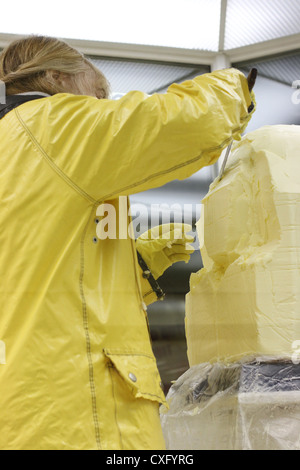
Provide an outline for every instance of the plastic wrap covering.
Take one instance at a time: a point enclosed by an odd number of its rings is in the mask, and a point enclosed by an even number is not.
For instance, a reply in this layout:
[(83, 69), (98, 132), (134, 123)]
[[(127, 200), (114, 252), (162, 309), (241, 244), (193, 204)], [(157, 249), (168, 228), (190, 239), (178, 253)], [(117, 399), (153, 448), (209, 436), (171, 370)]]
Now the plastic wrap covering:
[(300, 366), (284, 360), (280, 361), (269, 358), (263, 358), (250, 361), (226, 365), (219, 363), (212, 364), (206, 363), (193, 366), (172, 385), (167, 396), (170, 408), (161, 407), (161, 421), (167, 449), (196, 450), (300, 450)]

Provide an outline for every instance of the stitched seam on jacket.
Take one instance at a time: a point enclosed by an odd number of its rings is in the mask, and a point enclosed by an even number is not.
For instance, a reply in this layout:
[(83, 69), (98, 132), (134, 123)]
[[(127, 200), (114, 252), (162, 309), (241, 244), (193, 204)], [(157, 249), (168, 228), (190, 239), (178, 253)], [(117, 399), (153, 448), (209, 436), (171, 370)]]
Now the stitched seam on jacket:
[[(14, 113), (15, 112), (19, 121), (31, 140), (46, 159), (55, 172), (57, 172), (64, 180), (68, 184), (77, 192), (86, 199), (94, 203), (98, 203), (105, 200), (117, 195), (132, 188), (134, 188), (152, 179), (162, 175), (170, 173), (178, 169), (189, 165), (196, 162), (201, 158), (203, 153), (209, 153), (217, 150), (230, 143), (233, 137), (231, 137), (218, 146), (210, 148), (202, 152), (196, 157), (182, 164), (177, 165), (169, 169), (158, 172), (133, 184), (127, 186), (119, 189), (107, 195), (96, 200), (73, 182), (53, 161), (39, 144), (29, 130), (26, 125), (23, 121), (17, 109), (14, 109)], [(241, 130), (243, 126), (239, 126), (239, 127), (232, 130), (232, 134), (234, 134)], [(246, 117), (241, 118), (241, 122), (247, 121), (251, 115), (244, 116)]]
[(85, 199), (87, 199), (91, 202), (95, 203), (97, 201), (82, 189), (67, 176), (55, 163), (51, 158), (45, 151), (37, 141), (22, 119), (17, 109), (13, 109), (20, 123), (27, 134), (33, 145), (37, 146), (36, 147), (51, 167), (63, 180)]
[(115, 369), (112, 363), (108, 368), (109, 368), (109, 370), (112, 386), (112, 392), (114, 400), (115, 408), (115, 417), (116, 425), (118, 429), (121, 446), (122, 449), (120, 450), (123, 450), (123, 445), (122, 436), (117, 416), (117, 402), (115, 394), (114, 378), (113, 377), (112, 370), (116, 370)]
[[(97, 203), (111, 198), (116, 195), (145, 183), (155, 178), (172, 172), (176, 170), (189, 165), (196, 162), (202, 157), (203, 153), (209, 153), (217, 150), (224, 147), (232, 141), (232, 137), (228, 138), (221, 144), (215, 147), (205, 150), (199, 155), (188, 161), (177, 165), (169, 169), (158, 172), (135, 183), (119, 189), (118, 190), (103, 197), (97, 200)], [(242, 126), (241, 126), (231, 131), (233, 135), (242, 129)], [(242, 122), (247, 120), (249, 116), (245, 117), (240, 120)]]
[(140, 391), (138, 392), (144, 396), (147, 396), (158, 399), (158, 400), (160, 403), (164, 403), (166, 401), (164, 400), (163, 400), (161, 396), (147, 392)]
[[(91, 396), (92, 404), (92, 409), (94, 425), (96, 442), (99, 451), (101, 448), (100, 430), (97, 409), (97, 404), (96, 389), (94, 379), (94, 370), (91, 349), (87, 309), (86, 301), (84, 292), (83, 281), (84, 276), (85, 256), (84, 244), (88, 226), (90, 222), (90, 216), (87, 223), (82, 235), (80, 243), (80, 274), (79, 283), (80, 293), (82, 304), (83, 325), (86, 341), (86, 351), (88, 364), (89, 374), (89, 379)], [(94, 212), (94, 206), (93, 206), (91, 214)]]
[[(154, 358), (151, 356), (145, 353), (138, 353), (130, 351), (126, 351), (115, 349), (111, 352), (108, 350), (104, 349), (104, 352), (106, 356), (139, 356), (146, 357), (150, 359), (155, 363), (156, 362)], [(118, 352), (119, 351), (121, 352)]]

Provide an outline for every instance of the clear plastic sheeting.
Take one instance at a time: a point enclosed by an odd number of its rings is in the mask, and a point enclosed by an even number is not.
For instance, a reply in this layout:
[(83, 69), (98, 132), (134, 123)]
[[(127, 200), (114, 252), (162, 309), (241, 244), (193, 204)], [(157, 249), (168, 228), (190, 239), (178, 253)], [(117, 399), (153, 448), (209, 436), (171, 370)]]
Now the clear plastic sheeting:
[(300, 450), (300, 366), (289, 361), (270, 358), (258, 358), (228, 365), (220, 363), (211, 364), (205, 363), (193, 366), (172, 385), (167, 396), (170, 408), (161, 407), (161, 421), (167, 449), (196, 450)]

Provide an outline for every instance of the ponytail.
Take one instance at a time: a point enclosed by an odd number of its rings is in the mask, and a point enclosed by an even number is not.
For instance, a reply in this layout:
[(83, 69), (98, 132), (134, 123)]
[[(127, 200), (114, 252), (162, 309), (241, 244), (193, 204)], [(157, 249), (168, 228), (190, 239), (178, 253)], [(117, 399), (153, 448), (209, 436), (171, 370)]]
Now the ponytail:
[[(88, 84), (86, 79), (87, 75), (93, 75), (96, 81), (99, 98), (107, 98), (109, 94), (109, 85), (103, 74), (87, 59), (77, 50), (73, 48), (63, 41), (54, 38), (42, 36), (32, 36), (15, 41), (2, 51), (0, 55), (0, 81), (5, 82), (7, 95), (33, 91), (39, 91), (52, 95), (58, 93), (70, 92), (76, 94), (86, 94), (86, 90), (92, 84)], [(54, 71), (66, 74), (72, 79), (72, 90), (66, 89), (54, 80), (50, 71)]]

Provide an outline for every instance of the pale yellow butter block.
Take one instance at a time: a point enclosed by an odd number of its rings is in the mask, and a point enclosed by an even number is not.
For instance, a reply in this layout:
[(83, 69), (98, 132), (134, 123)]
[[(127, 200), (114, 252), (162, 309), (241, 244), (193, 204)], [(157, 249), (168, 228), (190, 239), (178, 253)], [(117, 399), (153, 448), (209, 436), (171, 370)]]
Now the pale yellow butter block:
[(201, 217), (197, 225), (204, 268), (191, 276), (189, 293), (186, 297), (186, 332), (190, 366), (203, 362), (236, 361), (246, 356), (271, 355), (282, 357), (291, 357), (293, 353), (293, 344), (300, 339), (300, 126), (268, 126), (248, 134), (234, 147), (222, 181), (215, 180), (203, 202)]

